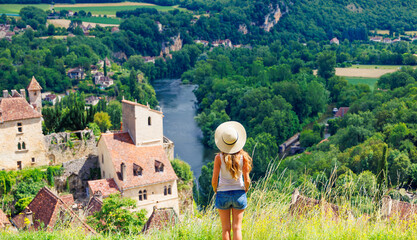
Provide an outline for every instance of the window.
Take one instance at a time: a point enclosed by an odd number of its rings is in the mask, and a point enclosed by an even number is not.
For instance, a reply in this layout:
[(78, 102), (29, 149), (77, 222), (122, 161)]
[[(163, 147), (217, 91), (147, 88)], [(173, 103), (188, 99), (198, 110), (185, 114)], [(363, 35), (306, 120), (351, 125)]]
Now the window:
[(155, 160), (155, 172), (163, 172), (164, 170), (164, 164), (160, 162), (157, 160)]
[(147, 190), (144, 190), (143, 193), (143, 199), (146, 200), (147, 200)]
[(22, 127), (22, 123), (20, 122), (17, 123), (18, 131), (20, 133), (24, 132), (23, 131)]
[(22, 149), (25, 150), (26, 148), (25, 142), (22, 142)]
[(20, 141), (17, 145), (18, 150), (21, 150), (21, 144)]
[(171, 185), (169, 185), (168, 188), (168, 194), (171, 195), (172, 195)]
[(133, 175), (136, 176), (142, 176), (142, 171), (143, 171), (142, 167), (138, 166), (140, 165), (134, 164), (133, 165)]
[(164, 194), (166, 197), (167, 193), (167, 188), (168, 187), (164, 186)]
[(104, 155), (102, 155), (102, 162), (104, 165)]
[(148, 117), (148, 126), (151, 126), (151, 117)]
[(31, 159), (32, 163), (35, 163), (35, 158), (33, 156)]
[(22, 169), (22, 162), (21, 161), (17, 161), (17, 169), (20, 170)]
[(143, 200), (142, 196), (143, 198), (142, 192), (140, 189), (139, 194), (139, 201), (142, 201)]

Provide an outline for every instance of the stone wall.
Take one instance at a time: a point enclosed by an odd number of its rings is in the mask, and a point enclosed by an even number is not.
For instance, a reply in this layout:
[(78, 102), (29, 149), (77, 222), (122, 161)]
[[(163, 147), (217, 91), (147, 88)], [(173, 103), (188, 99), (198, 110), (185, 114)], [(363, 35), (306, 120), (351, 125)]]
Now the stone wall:
[(170, 161), (174, 159), (174, 144), (171, 140), (164, 136), (163, 145), (163, 147), (167, 156), (168, 160)]
[(73, 194), (75, 199), (83, 199), (87, 197), (87, 189), (88, 185), (87, 182), (90, 180), (94, 180), (98, 178), (98, 173), (99, 169), (98, 158), (96, 155), (89, 155), (89, 156), (63, 163), (64, 173), (60, 176), (55, 178), (55, 188), (60, 192), (68, 191)]
[(79, 159), (91, 155), (97, 155), (97, 150), (95, 137), (92, 130), (80, 130), (82, 131), (54, 133), (44, 137), (45, 141), (45, 145), (47, 153), (46, 154), (50, 165), (62, 163), (70, 161), (75, 159)]

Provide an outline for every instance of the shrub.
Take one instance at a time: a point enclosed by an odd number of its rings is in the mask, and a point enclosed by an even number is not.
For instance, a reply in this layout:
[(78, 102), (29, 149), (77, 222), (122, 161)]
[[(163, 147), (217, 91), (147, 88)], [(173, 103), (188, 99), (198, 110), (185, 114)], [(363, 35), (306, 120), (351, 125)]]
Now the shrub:
[(187, 183), (193, 179), (193, 173), (189, 164), (179, 159), (175, 159), (171, 161), (172, 166), (176, 174), (180, 179), (186, 183)]

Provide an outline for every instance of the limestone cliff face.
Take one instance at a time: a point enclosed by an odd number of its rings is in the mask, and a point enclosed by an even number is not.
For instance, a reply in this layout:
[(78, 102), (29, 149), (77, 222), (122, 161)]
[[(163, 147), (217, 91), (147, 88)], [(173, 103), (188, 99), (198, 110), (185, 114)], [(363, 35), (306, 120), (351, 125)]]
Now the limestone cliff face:
[(172, 45), (167, 45), (170, 43), (166, 42), (162, 43), (162, 46), (160, 56), (167, 55), (168, 55), (173, 51), (177, 51), (181, 50), (183, 45), (183, 41), (181, 38), (180, 34), (178, 33), (179, 34), (175, 37), (171, 37), (171, 39), (173, 43)]
[(245, 35), (249, 32), (248, 31), (246, 24), (240, 24), (239, 27), (238, 31)]
[(277, 24), (282, 15), (280, 8), (278, 4), (274, 9), (272, 5), (270, 5), (271, 12), (265, 16), (265, 20), (263, 25), (260, 27), (263, 29), (268, 32), (269, 32), (271, 28), (275, 26), (275, 24)]
[(181, 50), (183, 45), (183, 41), (180, 36), (180, 34), (179, 34), (175, 37), (170, 38), (173, 40), (173, 44), (169, 47), (170, 51), (177, 51)]
[[(264, 22), (260, 27), (263, 29), (268, 32), (278, 23), (281, 17), (288, 13), (289, 13), (289, 9), (287, 5), (283, 2), (281, 2), (281, 4), (276, 4), (275, 6), (271, 5), (273, 4), (269, 5), (270, 12), (265, 16), (265, 18)], [(292, 5), (292, 2), (289, 2), (290, 5)]]

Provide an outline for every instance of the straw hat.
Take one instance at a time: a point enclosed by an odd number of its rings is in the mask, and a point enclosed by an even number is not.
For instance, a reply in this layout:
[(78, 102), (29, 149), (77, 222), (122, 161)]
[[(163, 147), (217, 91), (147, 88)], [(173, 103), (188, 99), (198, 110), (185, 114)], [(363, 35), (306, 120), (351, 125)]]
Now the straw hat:
[(219, 150), (225, 153), (235, 153), (241, 150), (244, 146), (246, 142), (246, 132), (244, 127), (239, 122), (233, 121), (225, 122), (218, 126), (215, 132), (215, 143)]

